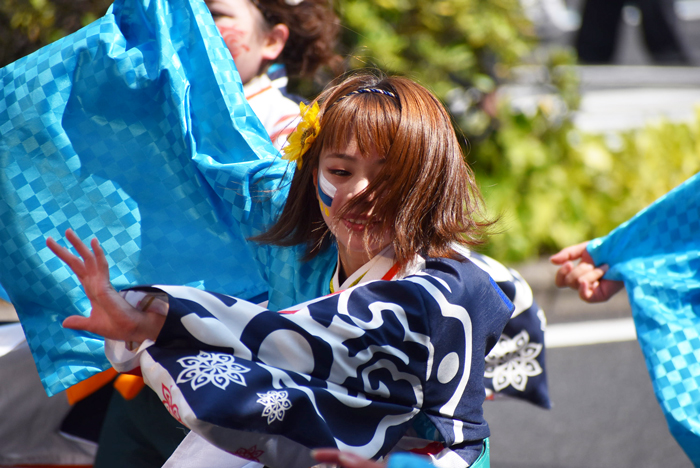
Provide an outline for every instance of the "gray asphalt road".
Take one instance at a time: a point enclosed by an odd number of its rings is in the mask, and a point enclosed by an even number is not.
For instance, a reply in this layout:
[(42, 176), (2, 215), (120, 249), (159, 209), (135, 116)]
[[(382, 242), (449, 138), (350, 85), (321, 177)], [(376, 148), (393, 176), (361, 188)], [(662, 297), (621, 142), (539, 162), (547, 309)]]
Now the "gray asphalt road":
[[(544, 410), (520, 401), (504, 400), (485, 403), (485, 413), (492, 430), (491, 468), (692, 468), (691, 463), (669, 433), (664, 417), (655, 397), (640, 348), (635, 340), (582, 346), (547, 349), (547, 364), (551, 397), (554, 409)], [(581, 302), (574, 291), (556, 289), (553, 285), (554, 267), (542, 261), (518, 267), (533, 288), (536, 300), (543, 306), (550, 324), (577, 324), (585, 321), (615, 319), (632, 316), (625, 293), (620, 293), (610, 303), (591, 305)]]
[(668, 431), (662, 412), (656, 401), (640, 349), (636, 342), (624, 342), (548, 350), (547, 360), (551, 397), (554, 403), (554, 409), (544, 410), (516, 401), (487, 402), (485, 412), (492, 430), (492, 468), (692, 468), (692, 465)]

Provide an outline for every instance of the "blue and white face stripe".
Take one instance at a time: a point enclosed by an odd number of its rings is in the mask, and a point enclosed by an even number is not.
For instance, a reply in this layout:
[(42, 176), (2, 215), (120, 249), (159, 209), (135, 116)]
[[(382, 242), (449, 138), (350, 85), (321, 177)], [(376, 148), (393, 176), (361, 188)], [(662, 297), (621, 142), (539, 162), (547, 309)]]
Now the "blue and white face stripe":
[(320, 207), (322, 211), (327, 215), (325, 216), (330, 216), (330, 212), (329, 209), (332, 205), (333, 199), (338, 189), (333, 185), (324, 177), (323, 173), (320, 169), (318, 172), (318, 194), (320, 202)]

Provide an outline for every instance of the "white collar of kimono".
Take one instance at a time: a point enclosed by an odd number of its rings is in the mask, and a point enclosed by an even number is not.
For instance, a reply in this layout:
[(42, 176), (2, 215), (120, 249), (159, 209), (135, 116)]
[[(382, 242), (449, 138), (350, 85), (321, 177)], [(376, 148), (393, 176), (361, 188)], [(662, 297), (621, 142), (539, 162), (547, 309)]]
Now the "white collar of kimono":
[[(391, 270), (395, 263), (395, 252), (391, 244), (386, 247), (374, 257), (346, 279), (341, 285), (339, 281), (339, 275), (340, 259), (338, 259), (333, 277), (331, 281), (331, 292), (338, 292), (363, 283), (381, 279)], [(417, 254), (416, 257), (402, 275), (394, 275), (391, 279), (399, 279), (414, 273), (422, 269), (425, 263), (424, 259)]]
[(271, 88), (272, 88), (272, 82), (267, 75), (263, 73), (253, 78), (247, 83), (243, 87), (245, 98), (249, 99)]

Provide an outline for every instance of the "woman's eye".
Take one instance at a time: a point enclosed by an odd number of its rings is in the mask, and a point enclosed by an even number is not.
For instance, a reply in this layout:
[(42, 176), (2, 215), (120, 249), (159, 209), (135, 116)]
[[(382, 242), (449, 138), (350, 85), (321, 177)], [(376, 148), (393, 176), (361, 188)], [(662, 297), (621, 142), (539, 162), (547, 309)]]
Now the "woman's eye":
[(215, 9), (210, 8), (210, 12), (214, 20), (216, 20), (222, 18), (232, 18), (231, 16), (218, 11)]
[(350, 175), (350, 172), (340, 169), (333, 169), (329, 170), (329, 173), (336, 176), (345, 177)]

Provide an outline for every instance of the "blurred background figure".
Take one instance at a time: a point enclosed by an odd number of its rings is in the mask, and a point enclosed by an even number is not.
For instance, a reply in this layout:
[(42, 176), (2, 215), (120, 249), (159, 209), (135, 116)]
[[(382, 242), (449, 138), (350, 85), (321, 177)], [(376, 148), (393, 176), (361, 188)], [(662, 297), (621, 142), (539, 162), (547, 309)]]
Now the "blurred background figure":
[[(639, 10), (628, 9), (629, 14), (637, 17), (631, 22), (641, 21), (644, 43), (654, 63), (661, 65), (691, 65), (690, 59), (677, 29), (678, 20), (674, 7), (674, 0), (636, 0), (632, 2)], [(619, 35), (619, 31), (625, 5), (630, 2), (623, 0), (586, 0), (582, 12), (581, 24), (575, 43), (580, 62), (586, 64), (608, 64), (612, 62)]]
[(700, 63), (698, 48), (700, 32), (700, 0), (519, 0), (524, 13), (533, 26), (542, 46), (549, 49), (553, 47), (569, 47), (576, 52), (581, 65), (622, 65), (647, 66), (660, 65), (691, 66)]

